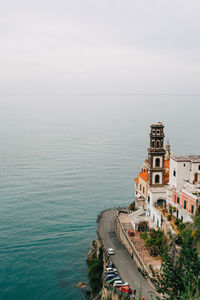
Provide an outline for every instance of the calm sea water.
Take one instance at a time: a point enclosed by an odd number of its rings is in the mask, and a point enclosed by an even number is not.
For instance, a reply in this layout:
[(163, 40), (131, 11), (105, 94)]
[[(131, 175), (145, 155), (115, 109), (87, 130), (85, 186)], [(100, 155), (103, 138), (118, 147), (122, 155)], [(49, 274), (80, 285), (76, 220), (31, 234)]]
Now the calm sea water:
[(87, 281), (87, 267), (85, 261), (91, 242), (96, 236), (96, 219), (99, 212), (108, 207), (128, 205), (133, 199), (133, 179), (138, 172), (143, 161), (147, 154), (146, 150), (149, 142), (149, 125), (153, 122), (162, 121), (166, 127), (165, 132), (175, 153), (200, 153), (199, 122), (200, 96), (138, 95), (132, 96), (76, 96), (32, 97), (28, 96), (2, 97), (0, 101), (0, 118), (1, 122), (0, 131), (1, 142), (0, 151), (0, 194), (0, 299), (83, 299), (81, 291), (76, 288), (76, 283), (80, 281)]

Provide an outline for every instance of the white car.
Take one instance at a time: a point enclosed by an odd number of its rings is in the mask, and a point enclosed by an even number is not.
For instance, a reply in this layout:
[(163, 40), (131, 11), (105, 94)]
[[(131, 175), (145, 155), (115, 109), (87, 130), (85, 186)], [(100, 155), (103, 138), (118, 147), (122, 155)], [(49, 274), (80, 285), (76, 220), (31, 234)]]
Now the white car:
[(113, 268), (106, 268), (105, 270), (105, 274), (112, 273), (118, 273), (117, 269)]
[(114, 251), (113, 248), (109, 248), (108, 247), (107, 252), (109, 255), (114, 255)]
[(113, 285), (115, 287), (128, 286), (129, 285), (128, 282), (125, 282), (120, 280), (116, 280)]

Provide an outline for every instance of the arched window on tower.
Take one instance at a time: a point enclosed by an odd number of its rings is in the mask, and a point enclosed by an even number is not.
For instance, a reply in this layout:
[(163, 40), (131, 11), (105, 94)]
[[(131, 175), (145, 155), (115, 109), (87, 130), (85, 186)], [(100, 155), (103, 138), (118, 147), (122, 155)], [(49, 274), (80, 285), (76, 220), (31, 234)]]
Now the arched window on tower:
[(156, 148), (160, 148), (160, 141), (157, 141), (156, 144)]
[(155, 162), (155, 166), (158, 167), (160, 167), (160, 158), (156, 158)]
[(157, 174), (155, 177), (155, 182), (156, 184), (160, 183), (160, 175)]
[(155, 142), (156, 141), (152, 140), (152, 148), (155, 148)]

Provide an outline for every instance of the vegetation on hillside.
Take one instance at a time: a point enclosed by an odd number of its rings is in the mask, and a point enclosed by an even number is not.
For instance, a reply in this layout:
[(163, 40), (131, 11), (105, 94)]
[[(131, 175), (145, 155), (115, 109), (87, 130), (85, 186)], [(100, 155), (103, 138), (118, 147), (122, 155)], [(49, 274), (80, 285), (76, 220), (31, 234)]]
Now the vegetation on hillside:
[(193, 229), (192, 234), (194, 237), (195, 242), (197, 247), (198, 252), (200, 255), (200, 205), (199, 205), (196, 212), (194, 219)]
[[(197, 254), (200, 249), (200, 206), (199, 206), (195, 215), (193, 224), (184, 224), (178, 220), (176, 222), (179, 227), (180, 231), (175, 240), (171, 238), (170, 246), (166, 248), (166, 241), (162, 240), (162, 235), (160, 232), (152, 238), (150, 244), (154, 243), (154, 246), (160, 243), (164, 243), (162, 247), (157, 247), (164, 251), (160, 251), (162, 258), (161, 272), (155, 272), (151, 266), (152, 276), (151, 281), (153, 282), (158, 292), (163, 295), (164, 299), (183, 300), (200, 300), (200, 255)], [(181, 247), (174, 252), (175, 247), (175, 243), (180, 245)], [(146, 245), (148, 240), (149, 236), (143, 236), (146, 240)]]
[(153, 229), (148, 232), (141, 234), (141, 236), (145, 241), (145, 243), (146, 247), (150, 248), (156, 254), (157, 254), (161, 255), (164, 251), (166, 248), (167, 243), (166, 245), (167, 240), (164, 234), (164, 232), (159, 229), (160, 230), (157, 230)]
[(89, 263), (89, 268), (88, 275), (90, 282), (91, 290), (93, 295), (97, 295), (100, 291), (102, 287), (102, 282), (103, 264), (103, 251), (101, 247), (99, 251), (99, 256), (97, 257), (92, 258), (92, 259)]
[(197, 250), (195, 246), (195, 242), (190, 229), (186, 229), (183, 234), (182, 245), (178, 257), (174, 259), (169, 251), (165, 251), (162, 257), (163, 259), (162, 265), (160, 273), (156, 272), (151, 267), (152, 273), (152, 280), (158, 292), (164, 295), (168, 299), (190, 299), (189, 297), (193, 297), (192, 299), (198, 299), (198, 295), (200, 298), (200, 260), (198, 256)]

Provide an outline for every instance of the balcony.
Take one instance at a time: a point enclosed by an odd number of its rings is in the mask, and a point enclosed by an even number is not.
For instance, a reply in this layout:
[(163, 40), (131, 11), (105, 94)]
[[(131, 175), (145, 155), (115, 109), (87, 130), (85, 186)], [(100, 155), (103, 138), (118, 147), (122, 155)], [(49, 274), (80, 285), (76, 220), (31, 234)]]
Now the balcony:
[(184, 185), (185, 189), (192, 193), (196, 192), (199, 193), (200, 193), (200, 183), (196, 183), (193, 181), (192, 183), (188, 181), (187, 182), (186, 180)]

